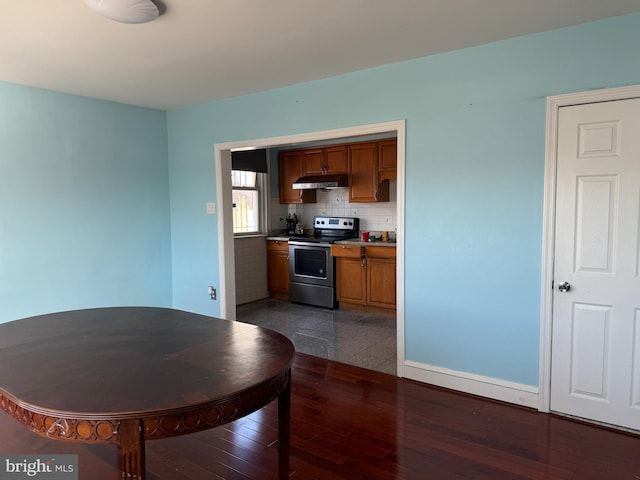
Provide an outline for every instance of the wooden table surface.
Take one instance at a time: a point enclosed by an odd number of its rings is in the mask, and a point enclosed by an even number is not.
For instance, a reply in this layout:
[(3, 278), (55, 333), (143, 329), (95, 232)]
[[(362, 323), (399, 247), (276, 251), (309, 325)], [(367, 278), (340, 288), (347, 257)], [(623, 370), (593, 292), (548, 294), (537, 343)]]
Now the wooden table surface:
[(280, 478), (288, 478), (290, 394), (290, 377), (295, 348), (287, 338), (275, 332), (255, 326), (170, 309), (145, 307), (118, 307), (56, 313), (0, 324), (0, 408), (34, 432), (50, 438), (86, 443), (113, 443), (118, 445), (121, 471), (130, 478), (144, 479), (144, 441), (199, 431), (227, 423), (250, 413), (278, 398)]

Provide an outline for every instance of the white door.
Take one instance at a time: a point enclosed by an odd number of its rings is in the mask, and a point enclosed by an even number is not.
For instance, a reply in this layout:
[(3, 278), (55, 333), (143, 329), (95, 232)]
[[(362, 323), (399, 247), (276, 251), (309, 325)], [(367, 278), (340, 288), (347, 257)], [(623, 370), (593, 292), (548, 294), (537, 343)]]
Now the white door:
[(559, 108), (557, 175), (551, 377), (551, 410), (640, 431), (640, 262), (639, 257), (640, 179), (640, 98)]

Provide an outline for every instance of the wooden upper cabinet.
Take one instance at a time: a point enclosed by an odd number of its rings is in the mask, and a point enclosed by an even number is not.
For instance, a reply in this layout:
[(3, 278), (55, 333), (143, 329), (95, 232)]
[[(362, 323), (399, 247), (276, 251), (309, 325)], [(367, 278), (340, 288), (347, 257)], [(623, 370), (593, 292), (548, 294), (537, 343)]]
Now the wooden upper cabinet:
[(287, 204), (316, 203), (316, 190), (298, 190), (292, 188), (292, 184), (303, 175), (303, 150), (291, 150), (289, 151), (279, 151), (279, 170), (280, 204)]
[(325, 157), (325, 173), (334, 174), (344, 174), (348, 173), (348, 166), (347, 149), (346, 145), (340, 145), (338, 146), (328, 147), (324, 149)]
[(318, 175), (323, 174), (324, 162), (324, 153), (322, 149), (309, 149), (303, 151), (303, 175)]
[(385, 140), (291, 150), (283, 150), (279, 154), (280, 204), (315, 203), (317, 198), (316, 190), (294, 190), (291, 186), (300, 176), (334, 174), (349, 174), (349, 202), (372, 203), (389, 201), (389, 180), (397, 179), (397, 139), (387, 139)]
[(324, 148), (310, 149), (303, 151), (303, 169), (304, 175), (342, 174), (347, 173), (348, 169), (346, 145), (340, 145)]
[(378, 161), (379, 181), (389, 180), (393, 180), (397, 179), (397, 139), (393, 139), (381, 141), (379, 143)]
[(349, 202), (353, 203), (358, 202), (385, 202), (389, 201), (389, 184), (388, 180), (380, 181), (378, 170), (379, 149), (378, 142), (364, 142), (362, 143), (352, 144), (348, 146), (348, 160), (350, 180), (349, 197)]

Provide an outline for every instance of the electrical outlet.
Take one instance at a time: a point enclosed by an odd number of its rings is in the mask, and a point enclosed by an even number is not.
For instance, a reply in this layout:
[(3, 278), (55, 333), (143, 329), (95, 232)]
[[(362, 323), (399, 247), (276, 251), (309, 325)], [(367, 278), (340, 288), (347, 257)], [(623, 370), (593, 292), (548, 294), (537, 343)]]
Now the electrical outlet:
[(341, 202), (341, 200), (339, 196), (336, 196), (335, 198), (335, 202), (336, 204), (340, 204)]
[(358, 215), (358, 210), (354, 208), (352, 211), (352, 215)]
[(208, 293), (212, 301), (217, 299), (217, 294), (216, 289), (212, 286), (208, 286)]
[(211, 202), (207, 202), (206, 205), (206, 212), (208, 215), (212, 215), (215, 214), (215, 203)]
[(386, 224), (390, 224), (391, 222), (391, 218), (392, 217), (389, 216), (385, 217), (385, 222)]
[(321, 210), (321, 215), (324, 216), (326, 216), (326, 210), (324, 209)]

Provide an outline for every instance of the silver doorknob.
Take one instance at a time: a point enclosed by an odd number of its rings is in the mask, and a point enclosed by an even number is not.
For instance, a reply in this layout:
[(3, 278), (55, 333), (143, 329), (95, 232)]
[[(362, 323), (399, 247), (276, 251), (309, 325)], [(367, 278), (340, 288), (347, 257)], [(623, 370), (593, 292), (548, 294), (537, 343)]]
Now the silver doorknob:
[(558, 290), (561, 292), (567, 292), (570, 290), (571, 286), (569, 282), (564, 281), (558, 285)]

